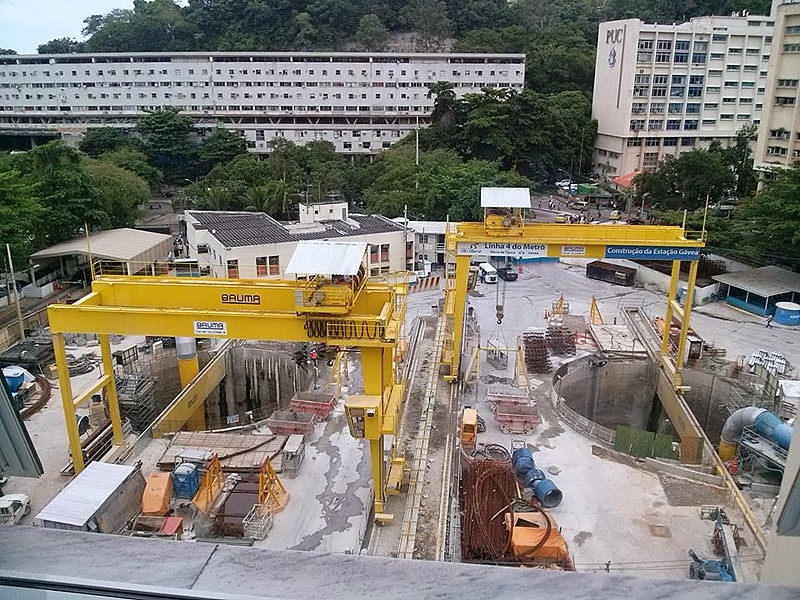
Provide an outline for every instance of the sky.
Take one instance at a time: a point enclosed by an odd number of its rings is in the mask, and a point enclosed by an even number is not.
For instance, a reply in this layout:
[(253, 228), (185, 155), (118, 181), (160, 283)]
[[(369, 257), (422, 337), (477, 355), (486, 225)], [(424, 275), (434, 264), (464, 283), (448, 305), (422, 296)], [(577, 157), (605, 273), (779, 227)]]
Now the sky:
[(130, 9), (133, 5), (133, 0), (0, 0), (0, 47), (13, 49), (22, 54), (36, 54), (38, 45), (56, 38), (67, 37), (82, 39), (83, 20), (88, 16), (94, 14), (104, 14), (116, 8)]

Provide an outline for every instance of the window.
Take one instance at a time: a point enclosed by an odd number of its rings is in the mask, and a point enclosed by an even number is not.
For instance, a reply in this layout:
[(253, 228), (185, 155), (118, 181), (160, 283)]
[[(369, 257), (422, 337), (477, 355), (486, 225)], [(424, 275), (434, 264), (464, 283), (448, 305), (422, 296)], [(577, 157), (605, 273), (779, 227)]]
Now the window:
[(646, 139), (645, 140), (645, 146), (648, 147), (658, 147), (660, 143), (660, 138), (648, 138)]
[(742, 54), (743, 52), (742, 48), (741, 48), (732, 47), (728, 49), (728, 53), (732, 55)]
[(649, 93), (650, 89), (648, 85), (634, 85), (633, 94), (634, 97), (647, 97)]
[(642, 139), (638, 138), (630, 138), (632, 139), (627, 139), (626, 145), (629, 147), (635, 147), (642, 146)]
[(734, 97), (724, 97), (722, 100), (723, 104), (735, 104), (736, 102), (736, 98)]
[(744, 81), (741, 83), (741, 87), (744, 88), (754, 88), (755, 86), (755, 82), (750, 82)]
[(775, 129), (770, 131), (770, 138), (774, 139), (789, 140), (790, 138), (790, 132), (784, 129)]
[(729, 64), (725, 67), (727, 71), (740, 71), (741, 69), (741, 65), (733, 64)]
[(787, 156), (787, 148), (776, 146), (769, 146), (767, 149), (767, 154), (770, 155)]
[(779, 106), (787, 106), (794, 105), (797, 100), (793, 97), (785, 97), (779, 96), (775, 98), (775, 104)]
[(681, 139), (681, 146), (684, 147), (690, 147), (695, 145), (695, 138), (691, 137), (685, 137)]
[(738, 82), (734, 81), (725, 81), (724, 86), (726, 88), (735, 88), (739, 87), (739, 86)]
[(784, 44), (783, 49), (784, 53), (796, 53), (800, 52), (800, 44)]
[(733, 114), (721, 114), (720, 116), (720, 120), (733, 120), (734, 116)]
[(719, 41), (723, 42), (727, 41), (728, 37), (727, 35), (719, 34), (714, 34), (712, 37), (712, 41), (718, 42)]
[(651, 119), (648, 123), (648, 130), (661, 130), (663, 127), (663, 120), (659, 119)]
[(664, 103), (652, 103), (650, 106), (650, 110), (651, 114), (664, 114), (665, 108), (665, 107)]
[(716, 120), (714, 119), (704, 119), (702, 122), (702, 126), (705, 127), (712, 127), (716, 126)]
[(672, 86), (670, 89), (670, 98), (683, 98), (685, 95), (685, 86)]
[(701, 105), (698, 103), (688, 103), (686, 106), (686, 114), (699, 114), (701, 109)]
[(672, 86), (673, 85), (683, 85), (685, 82), (686, 76), (684, 75), (673, 75), (671, 79)]
[(677, 140), (677, 138), (673, 137), (669, 138), (664, 138), (663, 141), (663, 146), (666, 147), (674, 147), (678, 145)]
[(785, 88), (798, 88), (798, 79), (779, 79), (777, 86)]
[(679, 130), (680, 128), (681, 121), (679, 120), (668, 120), (666, 125), (666, 129), (671, 131), (675, 130)]
[(656, 166), (658, 163), (658, 152), (645, 152), (643, 160), (643, 166)]
[(632, 106), (631, 112), (634, 114), (642, 114), (646, 112), (647, 112), (647, 104), (645, 103), (633, 103)]
[(669, 114), (679, 114), (683, 112), (683, 103), (678, 103), (670, 102), (669, 105), (668, 110)]
[(230, 278), (235, 279), (239, 277), (239, 273), (238, 258), (233, 260), (227, 260), (227, 277)]
[(381, 244), (380, 249), (380, 261), (383, 262), (388, 262), (389, 260), (389, 244)]
[(702, 97), (703, 93), (703, 88), (698, 86), (690, 86), (688, 89), (688, 94), (687, 94), (689, 98), (698, 98)]
[(684, 130), (697, 130), (698, 126), (698, 120), (685, 120), (684, 123)]
[(634, 82), (634, 84), (638, 84), (649, 85), (650, 81), (650, 76), (648, 75), (643, 75), (639, 74), (641, 75), (635, 75)]
[(705, 64), (707, 61), (707, 54), (705, 53), (698, 53), (696, 52), (692, 54), (692, 63), (695, 64)]
[(645, 126), (645, 121), (643, 120), (631, 120), (630, 123), (630, 130), (633, 131), (643, 130)]
[(667, 89), (666, 85), (654, 85), (651, 92), (651, 96), (656, 98), (661, 97), (666, 97)]

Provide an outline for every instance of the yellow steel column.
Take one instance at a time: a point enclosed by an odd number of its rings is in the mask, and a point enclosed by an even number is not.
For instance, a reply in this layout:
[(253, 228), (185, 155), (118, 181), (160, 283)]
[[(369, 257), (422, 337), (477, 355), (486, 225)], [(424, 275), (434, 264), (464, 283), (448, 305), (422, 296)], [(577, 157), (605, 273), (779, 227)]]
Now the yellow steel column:
[(450, 373), (446, 378), (449, 382), (456, 382), (458, 378), (462, 348), (462, 337), (467, 298), (470, 261), (470, 255), (457, 255), (456, 260), (456, 268), (453, 291), (452, 306), (447, 298), (446, 310), (453, 310), (452, 348), (451, 352)]
[(73, 400), (73, 396), (67, 362), (63, 334), (57, 333), (52, 335), (52, 339), (56, 362), (62, 405), (66, 424), (71, 455), (74, 467), (74, 472), (78, 475), (84, 468), (84, 462)]
[(110, 376), (110, 380), (106, 388), (106, 395), (107, 405), (112, 425), (114, 444), (118, 445), (122, 445), (124, 441), (117, 393), (109, 335), (107, 334), (101, 334), (98, 336), (100, 345), (103, 368), (103, 373)]
[(697, 271), (699, 265), (699, 261), (692, 261), (690, 264), (689, 276), (687, 284), (686, 297), (685, 303), (683, 309), (683, 315), (678, 345), (678, 354), (676, 362), (676, 375), (681, 373), (684, 361), (684, 356), (689, 328), (691, 310)]
[(183, 359), (178, 358), (178, 366), (182, 390), (190, 383), (199, 372), (199, 361), (196, 355), (194, 357)]
[(673, 260), (669, 292), (667, 302), (667, 306), (665, 318), (665, 326), (662, 335), (661, 351), (662, 361), (668, 356), (670, 344), (670, 332), (673, 316), (673, 311), (671, 301), (676, 297), (679, 281), (681, 260)]
[(385, 490), (384, 437), (382, 432), (384, 416), (383, 412), (387, 384), (392, 381), (392, 368), (391, 351), (385, 348), (361, 347), (361, 354), (362, 371), (364, 394), (370, 396), (381, 396), (381, 402), (378, 409), (380, 413), (379, 417), (380, 425), (375, 433), (369, 437), (373, 479), (374, 497), (374, 509), (376, 514), (384, 513), (385, 507)]

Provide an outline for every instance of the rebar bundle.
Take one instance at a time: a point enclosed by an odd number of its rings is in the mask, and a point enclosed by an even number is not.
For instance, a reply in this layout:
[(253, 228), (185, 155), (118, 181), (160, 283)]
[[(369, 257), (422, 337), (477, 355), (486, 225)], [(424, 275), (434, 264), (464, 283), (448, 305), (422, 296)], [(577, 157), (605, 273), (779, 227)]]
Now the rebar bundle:
[(462, 455), (463, 464), (461, 484), (462, 531), (461, 540), (463, 561), (500, 560), (507, 554), (510, 539), (502, 517), (506, 508), (510, 506), (513, 498), (515, 481), (510, 460), (488, 460)]
[(571, 331), (562, 325), (549, 325), (546, 331), (545, 337), (548, 348), (555, 354), (563, 354), (576, 355), (576, 350), (575, 337)]
[(541, 332), (526, 331), (523, 335), (523, 344), (525, 356), (525, 363), (530, 373), (544, 374), (552, 372), (552, 364), (549, 358), (546, 338), (545, 333)]

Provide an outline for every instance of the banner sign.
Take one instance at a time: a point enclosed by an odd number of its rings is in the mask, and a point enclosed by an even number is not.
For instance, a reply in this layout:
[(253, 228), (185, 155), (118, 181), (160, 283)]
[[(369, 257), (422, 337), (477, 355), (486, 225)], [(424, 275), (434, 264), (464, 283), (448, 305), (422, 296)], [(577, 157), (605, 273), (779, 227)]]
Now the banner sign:
[(636, 246), (606, 246), (605, 258), (622, 259), (665, 260), (699, 260), (700, 248)]
[(194, 331), (195, 335), (227, 335), (227, 327), (226, 322), (214, 321), (194, 321)]
[(547, 257), (547, 245), (541, 244), (531, 244), (507, 242), (458, 242), (457, 247), (457, 253), (460, 255), (477, 255), (504, 256), (516, 258), (534, 258)]
[(561, 256), (584, 256), (586, 253), (586, 247), (581, 245), (565, 245), (561, 247)]

